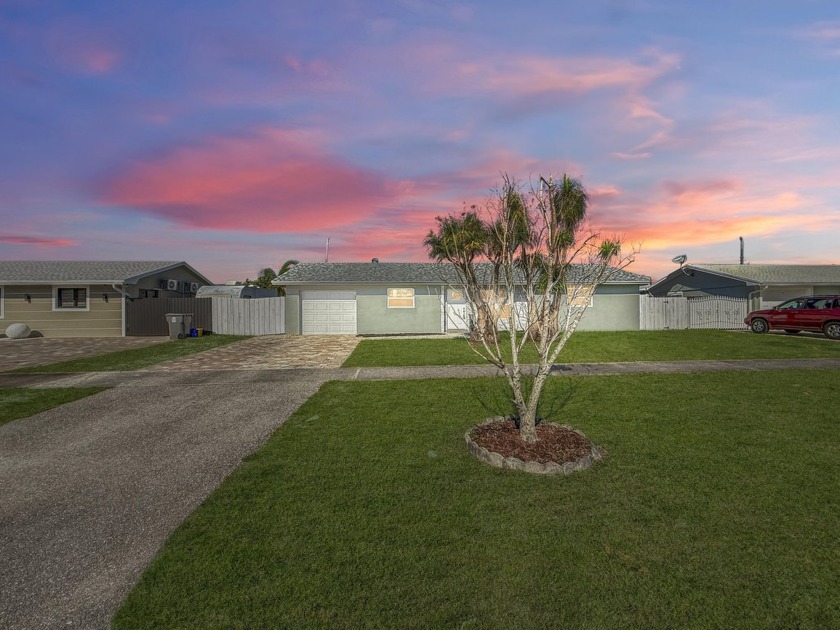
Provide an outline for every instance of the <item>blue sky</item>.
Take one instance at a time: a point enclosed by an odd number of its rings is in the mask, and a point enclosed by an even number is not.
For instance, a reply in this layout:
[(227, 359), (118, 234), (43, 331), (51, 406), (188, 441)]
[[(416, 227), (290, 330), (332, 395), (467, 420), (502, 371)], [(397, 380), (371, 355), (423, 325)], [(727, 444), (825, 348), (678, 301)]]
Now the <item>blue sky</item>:
[(422, 238), (439, 216), (485, 200), (504, 171), (524, 181), (565, 172), (581, 179), (592, 195), (592, 226), (642, 246), (632, 270), (659, 278), (673, 268), (670, 258), (685, 253), (691, 262), (737, 262), (739, 236), (744, 236), (748, 262), (838, 263), (835, 240), (840, 229), (840, 4), (828, 1), (687, 3), (663, 1), (480, 3), (423, 2), (141, 2), (133, 3), (0, 0), (0, 259), (184, 259), (214, 280), (244, 279), (288, 259), (323, 261), (327, 236), (333, 261), (424, 261)]

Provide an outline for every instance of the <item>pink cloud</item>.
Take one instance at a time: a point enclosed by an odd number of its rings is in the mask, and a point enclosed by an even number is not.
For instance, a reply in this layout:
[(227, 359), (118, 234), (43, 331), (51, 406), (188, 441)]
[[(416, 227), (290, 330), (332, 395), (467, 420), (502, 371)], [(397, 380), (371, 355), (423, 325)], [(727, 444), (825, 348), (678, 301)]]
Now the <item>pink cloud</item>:
[(39, 237), (0, 234), (0, 243), (4, 243), (14, 245), (33, 245), (39, 247), (63, 247), (76, 246), (78, 243), (72, 240), (59, 238)]
[(652, 191), (593, 197), (592, 220), (598, 230), (621, 233), (628, 242), (642, 243), (643, 251), (650, 252), (707, 246), (729, 241), (741, 236), (771, 237), (796, 231), (814, 231), (836, 229), (840, 218), (829, 213), (820, 213), (815, 202), (799, 193), (800, 186), (793, 180), (784, 181), (775, 186), (757, 181), (727, 178), (710, 179), (697, 181), (665, 181)]
[(155, 215), (194, 229), (221, 229), (266, 232), (278, 231), (293, 232), (316, 230), (358, 221), (384, 207), (392, 205), (410, 191), (410, 187), (373, 172), (354, 166), (327, 154), (319, 148), (320, 138), (300, 131), (266, 128), (244, 137), (213, 137), (193, 146), (177, 147), (157, 157), (137, 162), (113, 177), (104, 185), (101, 197), (102, 203), (127, 207), (142, 213)]
[(52, 25), (46, 33), (46, 44), (52, 55), (62, 64), (78, 72), (90, 74), (106, 74), (111, 72), (122, 62), (123, 54), (110, 33), (105, 32), (101, 26), (77, 20), (66, 20)]

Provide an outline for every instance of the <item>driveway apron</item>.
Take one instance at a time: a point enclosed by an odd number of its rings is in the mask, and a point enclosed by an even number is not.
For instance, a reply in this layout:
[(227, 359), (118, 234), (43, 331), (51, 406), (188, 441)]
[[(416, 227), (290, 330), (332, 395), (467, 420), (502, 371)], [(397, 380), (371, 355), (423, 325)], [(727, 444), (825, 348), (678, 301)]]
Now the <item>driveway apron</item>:
[[(276, 339), (258, 338), (232, 344), (226, 354), (214, 350), (187, 361), (180, 359), (152, 370), (125, 374), (111, 390), (0, 427), (0, 628), (107, 628), (115, 611), (173, 530), (240, 464), (242, 458), (256, 450), (327, 378), (330, 371), (313, 369), (253, 370), (254, 366), (280, 367), (277, 350), (286, 349), (283, 367), (314, 360), (305, 353), (306, 343), (327, 356), (328, 365), (339, 365), (357, 341), (337, 343), (316, 339), (297, 346)], [(70, 386), (85, 376), (77, 375), (50, 381), (50, 386)]]
[(350, 336), (325, 336), (276, 335), (255, 337), (214, 349), (159, 364), (148, 369), (155, 371), (214, 370), (308, 369), (338, 368), (350, 354), (359, 342), (361, 338)]

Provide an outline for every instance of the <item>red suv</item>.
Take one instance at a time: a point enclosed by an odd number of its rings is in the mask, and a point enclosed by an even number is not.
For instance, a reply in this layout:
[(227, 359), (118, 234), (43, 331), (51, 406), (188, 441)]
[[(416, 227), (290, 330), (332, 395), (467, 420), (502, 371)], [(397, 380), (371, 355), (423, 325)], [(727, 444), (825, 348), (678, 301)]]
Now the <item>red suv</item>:
[(812, 296), (800, 297), (788, 300), (770, 309), (751, 312), (743, 321), (756, 333), (764, 333), (772, 329), (781, 329), (790, 334), (796, 334), (803, 330), (822, 332), (831, 339), (840, 340), (840, 295), (818, 295)]

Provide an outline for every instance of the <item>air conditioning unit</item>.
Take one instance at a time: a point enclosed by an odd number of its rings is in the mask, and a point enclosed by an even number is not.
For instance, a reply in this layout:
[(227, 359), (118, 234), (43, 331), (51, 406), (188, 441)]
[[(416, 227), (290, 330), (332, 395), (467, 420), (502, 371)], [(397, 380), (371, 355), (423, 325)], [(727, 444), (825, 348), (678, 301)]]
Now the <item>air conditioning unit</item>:
[(172, 291), (179, 291), (179, 282), (176, 280), (172, 279), (168, 279), (166, 282), (166, 286), (167, 290)]
[(194, 294), (196, 293), (199, 287), (199, 283), (194, 282), (190, 284), (190, 292)]

